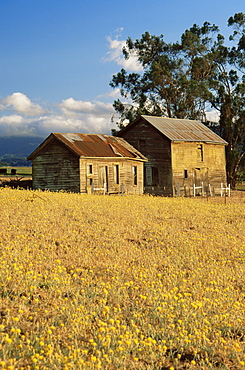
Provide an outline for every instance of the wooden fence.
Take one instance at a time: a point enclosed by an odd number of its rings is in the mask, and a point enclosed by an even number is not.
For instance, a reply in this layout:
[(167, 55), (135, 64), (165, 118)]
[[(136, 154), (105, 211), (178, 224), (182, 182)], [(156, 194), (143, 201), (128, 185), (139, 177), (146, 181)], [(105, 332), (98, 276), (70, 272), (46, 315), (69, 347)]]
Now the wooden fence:
[(173, 188), (173, 196), (175, 197), (179, 197), (183, 196), (184, 197), (209, 196), (226, 196), (230, 197), (231, 192), (230, 185), (230, 184), (227, 185), (222, 183), (221, 182), (220, 187), (215, 187), (210, 184), (209, 184), (205, 186), (203, 182), (199, 185), (193, 184), (193, 186), (185, 186), (187, 185), (181, 186), (178, 182)]

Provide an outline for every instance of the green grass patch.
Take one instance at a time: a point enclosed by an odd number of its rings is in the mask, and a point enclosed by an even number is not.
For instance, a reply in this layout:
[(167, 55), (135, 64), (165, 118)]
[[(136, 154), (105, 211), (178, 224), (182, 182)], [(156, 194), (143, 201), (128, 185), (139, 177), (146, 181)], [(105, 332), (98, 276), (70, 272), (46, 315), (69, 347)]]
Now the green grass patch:
[(20, 167), (8, 166), (4, 166), (1, 168), (6, 168), (7, 170), (7, 176), (28, 176), (28, 177), (32, 175), (32, 167), (26, 166)]
[(240, 184), (236, 186), (236, 190), (240, 190), (245, 191), (245, 182), (244, 184)]

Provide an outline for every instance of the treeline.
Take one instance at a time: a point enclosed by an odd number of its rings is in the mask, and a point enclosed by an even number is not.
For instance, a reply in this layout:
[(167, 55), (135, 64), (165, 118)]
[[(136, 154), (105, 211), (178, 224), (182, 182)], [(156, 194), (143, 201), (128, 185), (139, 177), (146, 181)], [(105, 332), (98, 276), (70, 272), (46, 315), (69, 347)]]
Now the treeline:
[(19, 167), (31, 166), (31, 162), (26, 160), (26, 157), (15, 155), (8, 154), (0, 156), (0, 167), (8, 166)]

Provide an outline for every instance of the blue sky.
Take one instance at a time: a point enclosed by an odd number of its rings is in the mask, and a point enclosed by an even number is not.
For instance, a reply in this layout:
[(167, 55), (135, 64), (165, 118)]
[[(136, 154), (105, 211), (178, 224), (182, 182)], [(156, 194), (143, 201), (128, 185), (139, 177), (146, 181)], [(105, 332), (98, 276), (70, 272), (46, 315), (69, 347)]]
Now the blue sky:
[(204, 1), (190, 0), (127, 0), (121, 1), (97, 0), (0, 0), (0, 136), (11, 135), (39, 135), (45, 137), (51, 132), (85, 132), (110, 134), (110, 130), (115, 127), (111, 120), (114, 111), (112, 106), (113, 100), (119, 97), (119, 93), (109, 87), (110, 79), (123, 67), (131, 71), (137, 71), (137, 62), (131, 59), (126, 65), (120, 53), (121, 48), (128, 36), (139, 39), (146, 30), (154, 35), (164, 34), (166, 42), (179, 40), (181, 34), (195, 23), (200, 25), (206, 21), (219, 25), (222, 34), (228, 35), (229, 31), (226, 26), (228, 18), (236, 13), (245, 11), (244, 0), (229, 1), (225, 0), (208, 0)]

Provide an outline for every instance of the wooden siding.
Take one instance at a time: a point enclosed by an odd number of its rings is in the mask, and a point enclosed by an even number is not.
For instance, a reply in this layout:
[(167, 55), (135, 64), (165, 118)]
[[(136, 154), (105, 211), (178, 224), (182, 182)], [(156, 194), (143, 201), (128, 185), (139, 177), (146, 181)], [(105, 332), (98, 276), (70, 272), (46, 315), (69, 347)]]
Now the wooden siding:
[[(225, 153), (225, 149), (224, 145), (202, 143), (202, 142), (177, 142), (172, 144), (172, 160), (173, 182), (173, 186), (179, 185), (181, 186), (193, 187), (194, 182), (199, 187), (203, 181), (205, 188), (210, 184), (212, 187), (219, 188), (221, 183), (226, 183)], [(201, 147), (202, 149), (202, 156), (201, 153)]]
[[(110, 194), (123, 192), (127, 194), (143, 194), (143, 161), (126, 158), (95, 158), (79, 157), (62, 144), (54, 140), (48, 144), (32, 162), (33, 171), (33, 189), (48, 189), (52, 191), (57, 191), (61, 190), (75, 192), (83, 192), (81, 193), (91, 192), (93, 188), (101, 190), (106, 182), (106, 193)], [(133, 167), (137, 167), (137, 184), (134, 183)]]
[[(176, 186), (184, 188), (189, 188), (189, 194), (193, 193), (192, 191), (194, 183), (198, 186), (203, 182), (206, 188), (210, 186), (216, 189), (220, 189), (220, 184), (226, 182), (225, 142), (217, 144), (213, 143), (200, 142), (191, 140), (177, 141), (172, 141), (168, 138), (158, 129), (148, 121), (141, 118), (117, 134), (122, 137), (147, 157), (148, 161), (144, 165), (144, 189), (146, 193), (152, 193), (158, 195), (164, 195), (171, 196)], [(174, 135), (174, 129), (170, 132)]]
[(48, 189), (54, 191), (64, 190), (66, 191), (79, 192), (80, 188), (79, 165), (79, 158), (76, 156), (62, 145), (57, 142), (53, 141), (32, 161), (33, 189)]
[[(123, 132), (122, 137), (141, 152), (149, 160), (144, 165), (145, 167), (144, 172), (145, 178), (144, 183), (145, 193), (152, 193), (162, 195), (172, 195), (172, 181), (171, 158), (171, 142), (161, 134), (153, 127), (145, 121), (141, 120), (137, 125), (133, 125), (130, 129)], [(159, 179), (154, 178), (154, 170), (155, 172), (155, 176)]]
[[(80, 157), (80, 174), (81, 192), (85, 193), (90, 191), (92, 184), (95, 189), (101, 189), (106, 182), (106, 192), (110, 194), (123, 192), (127, 194), (143, 194), (143, 162), (140, 161), (121, 158), (108, 159), (104, 158), (84, 158)], [(137, 185), (134, 184), (133, 167), (137, 167)], [(116, 177), (116, 166), (118, 166), (118, 184)]]
[[(225, 160), (225, 149), (224, 145), (209, 144), (201, 143), (195, 143), (179, 142), (177, 143), (172, 143), (172, 160), (173, 180), (174, 184), (179, 181), (182, 185), (184, 184), (192, 186), (195, 179), (194, 175), (195, 171), (202, 171), (205, 175), (204, 180), (208, 181), (212, 183), (217, 183), (226, 182)], [(203, 151), (203, 155), (201, 159), (200, 152), (200, 145), (202, 145)], [(188, 177), (184, 179), (184, 173), (185, 169), (188, 173)]]

